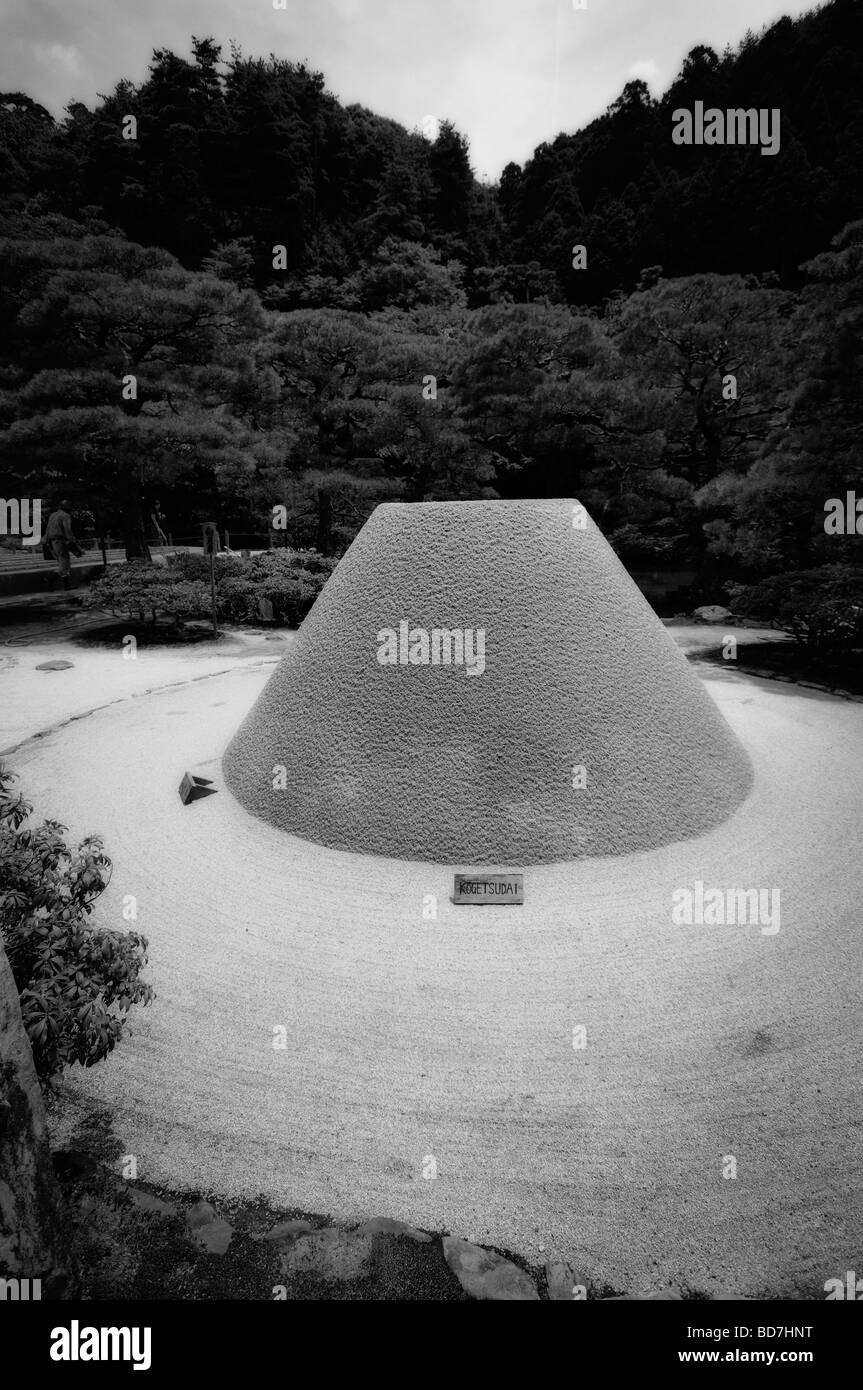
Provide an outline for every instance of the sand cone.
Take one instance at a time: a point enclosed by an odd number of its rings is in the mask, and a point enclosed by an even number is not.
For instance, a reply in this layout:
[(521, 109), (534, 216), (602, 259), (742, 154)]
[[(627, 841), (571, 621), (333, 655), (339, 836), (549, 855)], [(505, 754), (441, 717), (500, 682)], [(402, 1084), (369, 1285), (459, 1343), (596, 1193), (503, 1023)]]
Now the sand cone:
[(749, 759), (680, 651), (592, 521), (573, 500), (390, 504), (378, 507), (340, 563), (287, 654), (229, 746), (223, 763), (227, 783), (248, 811), (304, 839), (346, 850), (457, 865), (536, 864), (644, 851), (705, 833), (729, 817), (752, 785)]

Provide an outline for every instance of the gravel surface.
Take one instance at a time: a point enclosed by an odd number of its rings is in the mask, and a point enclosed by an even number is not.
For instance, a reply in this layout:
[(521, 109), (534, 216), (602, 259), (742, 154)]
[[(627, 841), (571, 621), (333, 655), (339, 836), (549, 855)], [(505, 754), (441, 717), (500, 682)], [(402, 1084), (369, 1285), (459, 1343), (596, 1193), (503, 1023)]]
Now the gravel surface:
[[(143, 1182), (318, 1211), (349, 1222), (384, 1215), (516, 1252), (529, 1260), (566, 1259), (583, 1281), (625, 1289), (675, 1286), (787, 1294), (855, 1267), (863, 1235), (859, 1149), (860, 982), (863, 957), (858, 885), (863, 715), (857, 704), (729, 675), (704, 686), (753, 762), (754, 788), (733, 814), (708, 834), (647, 852), (525, 869), (524, 907), (457, 908), (449, 902), (454, 868), (318, 847), (251, 816), (223, 784), (221, 754), (271, 672), (242, 668), (176, 689), (124, 701), (32, 741), (13, 760), (40, 815), (56, 814), (77, 835), (102, 831), (114, 861), (113, 881), (97, 908), (98, 920), (123, 929), (126, 894), (137, 900), (137, 927), (148, 935), (156, 1002), (134, 1014), (131, 1033), (107, 1061), (64, 1082), (65, 1105), (104, 1102)], [(771, 936), (752, 926), (674, 926), (670, 895), (699, 879), (708, 885), (781, 889), (781, 931)], [(184, 770), (214, 778), (220, 793), (183, 808), (176, 789)], [(586, 1027), (586, 1048), (572, 1046), (575, 1026)], [(722, 1178), (728, 1155), (736, 1158), (737, 1179)]]

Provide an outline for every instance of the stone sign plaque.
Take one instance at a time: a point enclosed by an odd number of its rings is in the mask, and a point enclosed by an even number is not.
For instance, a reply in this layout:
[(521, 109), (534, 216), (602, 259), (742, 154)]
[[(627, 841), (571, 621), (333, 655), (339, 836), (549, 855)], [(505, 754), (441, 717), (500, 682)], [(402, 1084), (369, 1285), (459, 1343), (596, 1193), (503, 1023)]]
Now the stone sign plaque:
[(524, 905), (523, 874), (456, 874), (454, 879), (454, 892), (452, 900), (455, 905)]

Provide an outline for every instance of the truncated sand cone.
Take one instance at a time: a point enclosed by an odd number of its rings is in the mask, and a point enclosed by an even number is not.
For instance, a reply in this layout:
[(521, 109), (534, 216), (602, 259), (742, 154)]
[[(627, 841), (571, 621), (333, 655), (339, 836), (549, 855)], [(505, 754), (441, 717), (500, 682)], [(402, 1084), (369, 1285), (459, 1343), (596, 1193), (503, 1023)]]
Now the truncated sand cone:
[(729, 816), (751, 788), (748, 758), (678, 648), (592, 521), (573, 500), (390, 504), (379, 506), (347, 552), (224, 757), (226, 783), (249, 812), (307, 840), (351, 851), (458, 865), (523, 865), (634, 853), (706, 833)]

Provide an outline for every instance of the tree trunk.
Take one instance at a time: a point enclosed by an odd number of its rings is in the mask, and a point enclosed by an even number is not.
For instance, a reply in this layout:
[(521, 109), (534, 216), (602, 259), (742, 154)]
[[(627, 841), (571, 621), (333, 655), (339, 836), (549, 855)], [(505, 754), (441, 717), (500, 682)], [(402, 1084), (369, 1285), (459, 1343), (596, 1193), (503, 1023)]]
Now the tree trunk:
[(55, 1180), (47, 1134), (44, 1106), (29, 1041), (22, 1022), (18, 992), (0, 935), (0, 1276), (19, 1280), (19, 1299), (24, 1292), (20, 1280), (42, 1280), (39, 1294), (30, 1286), (27, 1297), (50, 1297), (61, 1293), (67, 1281), (62, 1252), (63, 1238), (60, 1194)]
[(126, 560), (143, 559), (150, 562), (151, 555), (147, 541), (143, 514), (141, 492), (137, 482), (133, 482), (123, 501), (123, 525)]
[(324, 555), (329, 555), (332, 551), (332, 498), (330, 492), (325, 489), (318, 489), (317, 495), (318, 509), (318, 518), (316, 548)]

